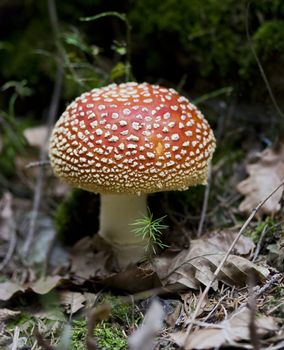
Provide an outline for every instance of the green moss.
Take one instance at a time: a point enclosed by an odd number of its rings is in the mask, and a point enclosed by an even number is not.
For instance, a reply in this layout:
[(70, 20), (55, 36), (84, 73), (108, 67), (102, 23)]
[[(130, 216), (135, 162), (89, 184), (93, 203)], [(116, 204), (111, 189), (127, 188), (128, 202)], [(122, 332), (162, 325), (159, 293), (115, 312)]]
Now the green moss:
[(122, 324), (127, 324), (132, 315), (132, 306), (128, 303), (124, 302), (122, 298), (114, 296), (109, 294), (105, 294), (102, 299), (102, 303), (110, 304), (111, 308), (111, 317), (114, 321), (118, 321), (124, 323)]
[(284, 25), (283, 21), (273, 20), (275, 21), (268, 21), (262, 24), (254, 35), (253, 39), (254, 39), (255, 44), (257, 52), (261, 55), (262, 60), (267, 59), (277, 52), (284, 56), (284, 44), (283, 40), (284, 30)]
[(127, 349), (127, 340), (121, 328), (116, 328), (115, 325), (107, 323), (102, 323), (102, 324), (98, 326), (95, 330), (95, 336), (96, 336), (98, 340), (98, 344), (104, 349), (120, 350)]
[[(143, 42), (142, 49), (139, 53), (141, 57), (141, 65), (145, 64), (148, 70), (164, 75), (163, 69), (167, 70), (169, 65), (174, 65), (177, 69), (185, 71), (189, 70), (190, 82), (196, 78), (200, 80), (200, 75), (209, 78), (217, 77), (219, 82), (240, 81), (240, 73), (243, 84), (249, 84), (259, 77), (259, 71), (246, 34), (245, 25), (246, 16), (249, 15), (249, 30), (260, 59), (266, 70), (271, 64), (268, 58), (273, 55), (279, 57), (283, 65), (284, 46), (282, 38), (284, 37), (284, 25), (282, 19), (284, 12), (283, 2), (277, 0), (270, 2), (250, 1), (249, 13), (246, 13), (246, 2), (230, 0), (225, 1), (213, 0), (204, 1), (194, 0), (180, 0), (177, 7), (175, 0), (145, 0), (136, 2), (128, 14), (135, 30), (133, 35), (137, 36), (135, 43)], [(147, 56), (143, 57), (143, 51), (147, 52)], [(163, 62), (163, 57), (167, 57), (166, 63)]]
[(254, 243), (257, 243), (258, 242), (263, 231), (266, 226), (266, 228), (267, 232), (266, 239), (270, 239), (273, 237), (276, 230), (275, 225), (277, 225), (277, 223), (273, 218), (269, 217), (267, 217), (264, 221), (260, 221), (256, 228), (252, 230), (248, 231), (247, 235), (252, 239)]
[(87, 329), (86, 326), (86, 321), (80, 320), (74, 320), (72, 324), (72, 333), (71, 337), (72, 349), (77, 350), (85, 350), (85, 341)]
[[(112, 324), (105, 322), (103, 322), (95, 328), (94, 335), (96, 338), (97, 342), (102, 349), (106, 349), (119, 350), (127, 349), (127, 340), (121, 328), (117, 324), (113, 323)], [(72, 342), (72, 350), (85, 350), (85, 346), (86, 334), (87, 330), (86, 321), (73, 321), (72, 334), (71, 338)]]

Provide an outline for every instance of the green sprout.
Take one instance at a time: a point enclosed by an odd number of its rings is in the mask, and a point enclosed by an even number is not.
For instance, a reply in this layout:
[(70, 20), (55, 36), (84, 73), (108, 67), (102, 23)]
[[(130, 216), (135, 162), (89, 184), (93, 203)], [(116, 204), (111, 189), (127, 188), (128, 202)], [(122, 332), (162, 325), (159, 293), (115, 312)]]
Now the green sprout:
[(147, 255), (156, 254), (156, 247), (165, 248), (169, 245), (164, 244), (161, 239), (162, 234), (163, 234), (162, 230), (168, 229), (168, 226), (161, 223), (166, 216), (161, 217), (153, 220), (153, 215), (149, 210), (149, 215), (147, 215), (134, 221), (131, 225), (136, 226), (132, 231), (135, 235), (142, 236), (143, 240), (147, 240), (148, 242), (145, 248)]

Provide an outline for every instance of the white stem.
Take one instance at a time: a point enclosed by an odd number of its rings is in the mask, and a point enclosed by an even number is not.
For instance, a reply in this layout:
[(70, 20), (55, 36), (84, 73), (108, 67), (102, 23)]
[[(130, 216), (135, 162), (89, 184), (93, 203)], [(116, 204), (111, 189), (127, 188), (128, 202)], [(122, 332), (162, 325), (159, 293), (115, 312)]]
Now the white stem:
[(101, 195), (100, 220), (100, 226), (99, 235), (112, 246), (114, 254), (120, 267), (125, 267), (129, 264), (138, 262), (145, 254), (145, 246), (147, 245), (147, 241), (142, 239), (142, 237), (135, 235), (132, 231), (134, 227), (130, 225), (136, 220), (145, 216), (147, 216), (147, 208), (146, 195), (134, 196), (136, 195)]

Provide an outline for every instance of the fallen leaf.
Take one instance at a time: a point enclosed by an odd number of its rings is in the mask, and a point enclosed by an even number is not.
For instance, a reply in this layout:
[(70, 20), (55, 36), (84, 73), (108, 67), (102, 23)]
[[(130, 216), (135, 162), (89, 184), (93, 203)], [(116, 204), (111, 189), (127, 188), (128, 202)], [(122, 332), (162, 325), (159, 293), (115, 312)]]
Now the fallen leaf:
[(78, 280), (77, 284), (82, 284), (87, 280), (106, 287), (124, 290), (130, 293), (135, 293), (162, 286), (157, 275), (149, 264), (141, 267), (137, 266), (129, 266), (125, 271), (114, 272), (109, 263), (110, 250), (100, 250), (97, 245), (95, 251), (93, 239), (89, 237), (85, 237), (76, 243), (73, 248), (71, 254), (71, 271), (74, 275), (74, 280)]
[(106, 267), (108, 258), (108, 254), (103, 251), (99, 252), (94, 252), (93, 243), (92, 239), (89, 237), (85, 237), (76, 243), (72, 249), (71, 254), (71, 272), (80, 277), (86, 279), (96, 276), (108, 275), (109, 273)]
[[(223, 230), (222, 232), (209, 235), (192, 241), (188, 250), (183, 250), (177, 254), (167, 252), (160, 256), (154, 259), (153, 263), (154, 269), (164, 285), (173, 284), (179, 284), (192, 289), (199, 289), (200, 285), (208, 285), (212, 279), (215, 271), (221, 262), (236, 234), (235, 232), (229, 231), (225, 234)], [(252, 271), (260, 281), (264, 280), (269, 274), (268, 269), (256, 265), (243, 257), (235, 255), (230, 255), (212, 286), (215, 291), (218, 287), (218, 280), (230, 285), (246, 285), (249, 275)], [(253, 246), (248, 238), (242, 237), (235, 247), (235, 252), (241, 252), (248, 253)]]
[(49, 293), (53, 289), (66, 280), (61, 276), (56, 275), (56, 276), (43, 277), (36, 281), (31, 283), (27, 283), (23, 285), (20, 285), (16, 283), (8, 281), (0, 283), (0, 300), (5, 301), (9, 300), (13, 296), (18, 292), (32, 291), (36, 293), (41, 295)]
[(80, 293), (76, 292), (66, 291), (60, 291), (59, 296), (60, 304), (63, 305), (65, 310), (67, 314), (71, 314), (72, 315), (85, 306), (86, 299), (85, 296)]
[[(232, 345), (236, 345), (235, 341), (244, 341), (250, 339), (249, 325), (250, 321), (250, 310), (247, 308), (242, 308), (232, 314), (225, 320), (215, 325), (209, 325), (213, 328), (200, 329), (195, 332), (187, 339), (186, 332), (178, 332), (170, 334), (170, 338), (179, 346), (184, 346), (184, 350), (199, 349), (218, 348), (223, 345), (227, 346)], [(263, 337), (267, 335), (271, 332), (276, 332), (279, 328), (274, 318), (262, 315), (261, 315), (256, 318), (256, 325), (258, 336)]]
[(149, 350), (153, 349), (156, 341), (157, 334), (161, 331), (163, 324), (164, 313), (162, 305), (156, 300), (154, 300), (151, 305), (146, 314), (143, 322), (141, 326), (128, 338), (129, 350)]
[[(217, 247), (217, 249), (221, 249), (223, 252), (227, 252), (229, 248), (238, 234), (238, 228), (229, 228), (216, 232), (211, 232), (206, 235), (202, 236), (202, 240), (209, 241), (211, 245)], [(249, 237), (242, 235), (238, 240), (233, 249), (233, 254), (240, 255), (248, 255), (252, 252), (255, 247), (253, 240)]]
[(1, 301), (5, 301), (9, 300), (12, 296), (18, 292), (24, 292), (25, 290), (25, 288), (13, 282), (7, 281), (8, 282), (4, 282), (0, 283), (0, 299)]
[(47, 144), (46, 139), (47, 141), (48, 130), (47, 126), (42, 125), (44, 126), (39, 126), (25, 129), (23, 133), (29, 145), (31, 146), (40, 148), (43, 147), (47, 148)]
[(0, 309), (0, 322), (7, 321), (7, 320), (12, 318), (20, 314), (21, 313), (20, 311), (16, 311), (5, 308), (1, 308), (3, 309)]
[[(266, 149), (258, 155), (258, 160), (253, 164), (246, 165), (246, 170), (249, 176), (249, 177), (238, 184), (236, 189), (246, 198), (240, 203), (239, 210), (242, 212), (247, 213), (251, 213), (253, 209), (273, 191), (284, 179), (284, 144), (281, 144), (276, 150), (270, 147)], [(261, 217), (263, 214), (272, 215), (279, 211), (281, 207), (280, 203), (279, 203), (283, 194), (283, 187), (282, 187), (266, 201), (256, 214), (257, 217)]]
[(48, 293), (62, 282), (63, 280), (62, 276), (46, 276), (48, 277), (43, 277), (28, 286), (28, 288), (38, 294), (46, 294)]

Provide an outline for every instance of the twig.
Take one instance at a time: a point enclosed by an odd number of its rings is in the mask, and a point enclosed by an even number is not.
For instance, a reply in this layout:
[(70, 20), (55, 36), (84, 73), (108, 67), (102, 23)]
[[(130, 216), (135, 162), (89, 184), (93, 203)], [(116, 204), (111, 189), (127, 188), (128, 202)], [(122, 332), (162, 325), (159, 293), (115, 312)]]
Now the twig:
[(263, 68), (261, 63), (255, 50), (253, 44), (249, 30), (249, 18), (250, 2), (248, 2), (247, 5), (245, 15), (245, 28), (248, 42), (253, 55), (260, 71), (261, 76), (264, 82), (271, 100), (276, 110), (281, 117), (284, 117), (284, 113), (283, 112), (279, 106), (276, 100), (269, 82)]
[(202, 234), (202, 232), (206, 215), (207, 210), (208, 206), (209, 193), (210, 191), (212, 175), (212, 166), (210, 162), (208, 170), (208, 180), (205, 190), (204, 194), (202, 210), (200, 219), (197, 233), (197, 237), (200, 237)]
[(249, 303), (248, 301), (250, 311), (249, 330), (251, 343), (253, 347), (253, 350), (259, 350), (260, 348), (260, 343), (259, 336), (257, 332), (256, 319), (256, 300), (255, 296), (253, 292), (253, 287), (255, 284), (255, 277), (252, 273), (250, 276), (249, 287), (249, 294), (250, 292)]
[(25, 168), (28, 169), (36, 167), (40, 167), (48, 165), (49, 166), (50, 166), (50, 162), (49, 160), (46, 160), (42, 161), (36, 161), (28, 163)]
[[(42, 196), (42, 192), (45, 174), (43, 167), (39, 167), (39, 172), (36, 183), (33, 201), (33, 205), (29, 224), (29, 228), (27, 236), (23, 248), (23, 257), (27, 256), (35, 234), (35, 229)], [(53, 92), (51, 101), (48, 113), (48, 134), (46, 139), (46, 143), (47, 142), (52, 126), (53, 126), (58, 109), (61, 92), (63, 77), (63, 71), (61, 59), (58, 59), (57, 62), (56, 74)], [(48, 0), (48, 7), (51, 24), (52, 29), (55, 35), (58, 36), (58, 23), (55, 4), (53, 0)], [(39, 162), (45, 162), (47, 157), (44, 145), (42, 145), (40, 152)]]
[(255, 262), (258, 256), (261, 249), (261, 248), (264, 238), (268, 231), (268, 229), (267, 231), (268, 225), (266, 224), (263, 229), (261, 233), (261, 235), (257, 243), (257, 245), (255, 251), (253, 255), (252, 262)]
[(268, 311), (266, 313), (268, 316), (274, 313), (279, 307), (283, 307), (284, 306), (284, 302), (282, 302), (278, 304), (272, 308)]
[(38, 331), (34, 331), (33, 334), (35, 337), (39, 346), (44, 350), (55, 350), (51, 345), (46, 342), (42, 336)]
[(19, 327), (17, 326), (16, 326), (14, 331), (13, 340), (12, 346), (11, 350), (17, 350), (18, 348), (18, 342), (20, 331)]
[(221, 303), (227, 296), (226, 294), (224, 295), (219, 299), (217, 303), (205, 318), (203, 321), (204, 322), (206, 322), (217, 309)]
[(96, 340), (93, 335), (94, 334), (94, 330), (96, 326), (100, 321), (104, 320), (109, 316), (111, 309), (110, 305), (106, 304), (103, 304), (98, 306), (93, 310), (91, 311), (88, 318), (87, 327), (87, 333), (86, 346), (87, 350), (97, 350), (98, 348)]
[(190, 335), (193, 325), (193, 321), (195, 321), (203, 302), (209, 291), (212, 285), (213, 284), (224, 265), (227, 259), (240, 237), (246, 229), (255, 215), (258, 211), (272, 195), (278, 191), (284, 184), (284, 181), (282, 181), (267, 197), (258, 204), (256, 208), (254, 208), (251, 214), (245, 222), (238, 233), (236, 237), (232, 243), (224, 257), (215, 271), (213, 275), (213, 276), (200, 297), (198, 303), (192, 316), (191, 322), (188, 327), (186, 332), (186, 336), (184, 344), (186, 344), (189, 340)]
[(9, 246), (6, 254), (0, 265), (0, 273), (2, 270), (7, 264), (10, 260), (12, 256), (16, 246), (16, 237), (15, 230), (11, 230), (11, 236)]
[(283, 278), (283, 274), (279, 273), (273, 275), (261, 288), (256, 291), (254, 295), (256, 299), (258, 297), (268, 290), (271, 286), (272, 285), (276, 282), (277, 282), (279, 278)]

